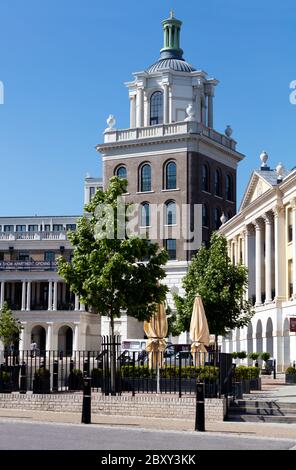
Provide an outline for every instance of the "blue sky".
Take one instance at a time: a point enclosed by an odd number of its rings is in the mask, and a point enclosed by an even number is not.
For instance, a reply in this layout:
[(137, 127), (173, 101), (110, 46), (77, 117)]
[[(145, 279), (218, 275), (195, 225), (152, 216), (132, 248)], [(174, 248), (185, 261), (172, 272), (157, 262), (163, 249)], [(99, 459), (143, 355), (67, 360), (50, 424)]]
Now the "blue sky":
[(271, 0), (208, 0), (204, 2), (196, 0), (151, 0), (147, 2), (132, 0), (106, 2), (98, 0), (0, 0), (0, 81), (4, 83), (5, 101), (0, 107), (0, 156), (1, 162), (0, 215), (81, 214), (83, 201), (83, 178), (88, 171), (93, 176), (101, 176), (102, 169), (99, 155), (94, 148), (97, 143), (102, 142), (102, 133), (106, 126), (106, 118), (111, 113), (115, 115), (118, 128), (129, 126), (129, 103), (127, 90), (122, 83), (132, 78), (132, 72), (145, 69), (158, 58), (163, 39), (161, 21), (168, 16), (170, 8), (174, 9), (176, 17), (183, 21), (181, 44), (186, 60), (221, 81), (216, 91), (214, 123), (217, 130), (223, 133), (227, 123), (233, 127), (233, 136), (238, 142), (238, 150), (247, 156), (238, 168), (238, 195), (240, 200), (252, 170), (259, 166), (259, 155), (263, 149), (269, 153), (270, 163), (274, 167), (281, 160), (288, 169), (296, 165), (295, 148), (296, 106), (289, 103), (289, 83), (296, 78), (296, 4), (294, 0), (278, 2)]

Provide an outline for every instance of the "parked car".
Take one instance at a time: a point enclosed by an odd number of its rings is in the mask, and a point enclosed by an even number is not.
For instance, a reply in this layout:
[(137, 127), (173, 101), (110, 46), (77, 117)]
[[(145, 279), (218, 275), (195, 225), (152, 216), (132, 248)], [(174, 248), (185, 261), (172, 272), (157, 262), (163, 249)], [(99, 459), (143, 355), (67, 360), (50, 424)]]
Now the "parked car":
[(166, 366), (177, 366), (179, 365), (181, 360), (181, 366), (192, 366), (193, 364), (193, 357), (190, 351), (180, 351), (176, 353), (176, 354), (168, 356), (165, 357), (165, 362)]

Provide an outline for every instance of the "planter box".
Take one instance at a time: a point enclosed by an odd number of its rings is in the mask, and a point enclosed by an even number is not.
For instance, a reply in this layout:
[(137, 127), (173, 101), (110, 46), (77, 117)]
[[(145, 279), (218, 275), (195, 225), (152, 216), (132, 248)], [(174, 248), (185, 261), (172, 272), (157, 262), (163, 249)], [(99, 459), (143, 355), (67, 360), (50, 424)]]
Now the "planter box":
[(235, 399), (242, 399), (243, 397), (243, 386), (242, 382), (233, 382), (233, 395)]
[(292, 384), (296, 384), (296, 374), (285, 374), (285, 383)]
[[(131, 391), (133, 390), (141, 392), (157, 392), (157, 379), (155, 378), (135, 377), (134, 379), (131, 377), (122, 378), (122, 391)], [(167, 392), (178, 393), (180, 388), (179, 383), (178, 377), (174, 378), (161, 378), (159, 383), (161, 392)], [(214, 380), (209, 380), (207, 378), (204, 382), (205, 384), (205, 398), (216, 398), (218, 391), (218, 381)], [(196, 378), (188, 379), (184, 379), (184, 377), (181, 381), (181, 393), (196, 393)]]
[(250, 380), (248, 379), (243, 379), (242, 382), (242, 387), (243, 393), (249, 394), (250, 392)]
[(33, 379), (33, 393), (36, 394), (50, 394), (50, 377), (37, 377)]
[(79, 391), (83, 389), (83, 378), (82, 374), (71, 374), (71, 372), (68, 378), (68, 390), (75, 391)]
[(257, 379), (250, 379), (250, 390), (261, 390), (261, 379), (259, 378), (255, 378)]

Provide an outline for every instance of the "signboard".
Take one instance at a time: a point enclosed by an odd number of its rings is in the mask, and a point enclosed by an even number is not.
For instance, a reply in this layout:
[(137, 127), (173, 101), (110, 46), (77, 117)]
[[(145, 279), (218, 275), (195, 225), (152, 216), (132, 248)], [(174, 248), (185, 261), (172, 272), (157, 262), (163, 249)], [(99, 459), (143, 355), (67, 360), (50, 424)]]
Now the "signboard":
[(290, 317), (290, 332), (296, 332), (296, 317), (292, 317), (291, 319)]

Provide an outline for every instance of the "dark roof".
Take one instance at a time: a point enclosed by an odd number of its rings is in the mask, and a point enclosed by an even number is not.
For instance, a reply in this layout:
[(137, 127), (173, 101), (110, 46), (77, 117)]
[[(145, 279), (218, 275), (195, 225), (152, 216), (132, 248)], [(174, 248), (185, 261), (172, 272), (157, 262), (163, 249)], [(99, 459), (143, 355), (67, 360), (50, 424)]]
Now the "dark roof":
[(147, 73), (151, 73), (164, 70), (164, 69), (168, 69), (168, 68), (176, 71), (185, 72), (191, 72), (196, 70), (194, 67), (184, 60), (180, 59), (172, 58), (168, 58), (170, 59), (161, 59), (149, 67), (146, 71)]
[[(255, 172), (261, 177), (268, 183), (273, 186), (276, 186), (278, 183), (278, 175), (276, 171), (277, 170), (271, 169), (269, 170), (260, 170)], [(291, 171), (284, 169), (283, 170), (283, 176), (282, 180), (284, 180), (291, 172)]]

